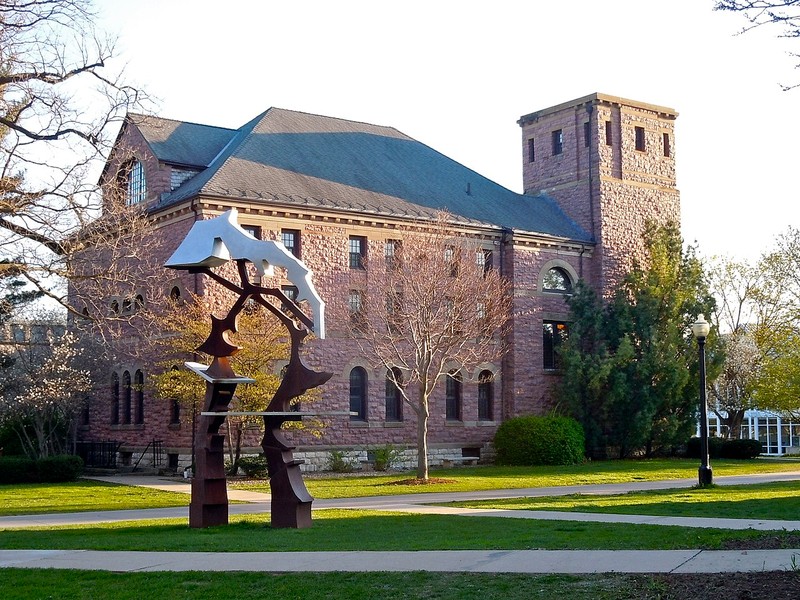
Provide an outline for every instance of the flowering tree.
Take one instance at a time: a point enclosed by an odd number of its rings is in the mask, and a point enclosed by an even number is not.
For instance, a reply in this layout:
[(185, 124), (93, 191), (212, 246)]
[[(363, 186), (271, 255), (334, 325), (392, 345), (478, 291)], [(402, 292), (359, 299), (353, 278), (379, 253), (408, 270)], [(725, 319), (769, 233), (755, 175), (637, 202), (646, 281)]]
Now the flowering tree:
[(69, 452), (69, 443), (78, 417), (86, 402), (86, 396), (92, 386), (89, 371), (78, 366), (81, 353), (74, 337), (69, 333), (61, 335), (55, 334), (52, 327), (41, 339), (30, 336), (27, 341), (15, 342), (5, 349), (4, 355), (5, 361), (2, 376), (0, 407), (0, 420), (16, 433), (26, 454), (34, 459)]

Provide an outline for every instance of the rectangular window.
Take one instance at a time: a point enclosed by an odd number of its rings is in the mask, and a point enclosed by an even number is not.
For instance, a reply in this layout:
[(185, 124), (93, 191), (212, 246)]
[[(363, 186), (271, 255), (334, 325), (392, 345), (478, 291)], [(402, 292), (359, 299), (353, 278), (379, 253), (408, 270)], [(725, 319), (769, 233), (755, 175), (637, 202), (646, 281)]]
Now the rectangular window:
[[(403, 420), (402, 411), (402, 393), (393, 380), (387, 376), (385, 384), (385, 420), (388, 422), (399, 422)], [(394, 376), (399, 378), (400, 374), (396, 368)]]
[(353, 269), (364, 269), (364, 259), (366, 258), (367, 242), (366, 238), (361, 236), (350, 236), (349, 241), (349, 266)]
[(560, 129), (552, 132), (552, 152), (554, 156), (563, 153), (563, 131)]
[(362, 324), (364, 319), (364, 293), (359, 290), (351, 290), (349, 293), (348, 304), (350, 319), (352, 324)]
[(671, 149), (670, 142), (669, 133), (665, 132), (663, 134), (663, 155), (666, 157), (670, 157), (671, 153)]
[(583, 126), (584, 132), (584, 147), (589, 147), (590, 145), (591, 131), (590, 124), (589, 122), (585, 122)]
[[(285, 285), (281, 287), (281, 291), (287, 299), (295, 303), (296, 303), (298, 294), (298, 287), (291, 285)], [(289, 305), (285, 302), (282, 302), (281, 306), (281, 310), (286, 313), (290, 311)]]
[(400, 240), (389, 239), (385, 241), (384, 250), (385, 265), (387, 269), (395, 269), (398, 265), (398, 251), (400, 248)]
[(300, 231), (292, 229), (281, 229), (281, 240), (286, 249), (297, 258), (300, 259)]
[(638, 151), (645, 151), (645, 131), (643, 127), (635, 126), (635, 149)]
[(240, 226), (248, 233), (257, 239), (261, 240), (261, 228), (257, 226), (244, 224)]
[(612, 122), (608, 119), (605, 123), (605, 141), (606, 145), (611, 146), (613, 145), (613, 141)]
[(450, 246), (445, 248), (444, 255), (445, 262), (449, 267), (449, 273), (451, 277), (458, 277), (458, 258), (456, 254), (456, 249)]
[(561, 359), (559, 352), (561, 346), (568, 338), (569, 333), (567, 324), (563, 322), (553, 321), (543, 321), (543, 369), (556, 370), (561, 368)]
[(460, 421), (462, 418), (461, 414), (462, 386), (461, 377), (460, 373), (451, 373), (446, 378), (446, 420), (451, 421)]
[(528, 138), (528, 160), (530, 163), (535, 162), (535, 145), (534, 138), (530, 138), (529, 140)]

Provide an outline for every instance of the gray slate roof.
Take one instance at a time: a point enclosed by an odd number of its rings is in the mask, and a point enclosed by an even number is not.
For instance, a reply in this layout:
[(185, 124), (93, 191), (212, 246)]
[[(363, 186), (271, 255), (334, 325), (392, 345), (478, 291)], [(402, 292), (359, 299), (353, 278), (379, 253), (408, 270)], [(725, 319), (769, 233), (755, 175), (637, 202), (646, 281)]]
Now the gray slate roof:
[(549, 235), (579, 241), (590, 241), (590, 236), (562, 212), (553, 199), (545, 195), (534, 196), (518, 194), (499, 185), (393, 128), (273, 108), (261, 114), (237, 130), (233, 130), (148, 117), (136, 123), (160, 161), (172, 164), (204, 168), (199, 173), (162, 199), (158, 208), (199, 195), (223, 196), (249, 201), (276, 202), (365, 214), (408, 217), (431, 217), (439, 210), (445, 209), (460, 220), (474, 224)]

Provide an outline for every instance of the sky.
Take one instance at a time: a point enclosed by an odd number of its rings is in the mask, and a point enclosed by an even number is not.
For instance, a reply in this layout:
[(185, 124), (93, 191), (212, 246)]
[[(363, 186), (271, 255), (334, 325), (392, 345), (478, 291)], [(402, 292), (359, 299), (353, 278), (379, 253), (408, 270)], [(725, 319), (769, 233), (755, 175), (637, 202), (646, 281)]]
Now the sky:
[(127, 79), (144, 88), (157, 102), (154, 113), (167, 118), (237, 128), (271, 106), (391, 126), (512, 190), (522, 192), (522, 143), (519, 116), (597, 92), (673, 108), (679, 112), (674, 145), (684, 241), (697, 244), (701, 255), (753, 260), (773, 247), (776, 236), (800, 224), (800, 199), (796, 182), (800, 164), (799, 90), (783, 92), (779, 84), (800, 82), (790, 50), (800, 51), (800, 43), (779, 39), (775, 27), (736, 35), (748, 23), (741, 14), (713, 12), (713, 0), (456, 0), (290, 0), (97, 0), (100, 27), (118, 37), (118, 66), (124, 64)]

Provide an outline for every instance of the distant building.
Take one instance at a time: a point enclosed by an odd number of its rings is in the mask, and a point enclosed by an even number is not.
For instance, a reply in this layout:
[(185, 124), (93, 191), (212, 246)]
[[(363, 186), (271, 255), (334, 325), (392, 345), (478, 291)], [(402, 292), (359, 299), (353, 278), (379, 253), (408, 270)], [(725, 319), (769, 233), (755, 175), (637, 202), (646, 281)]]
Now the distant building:
[[(486, 451), (499, 423), (512, 416), (546, 412), (552, 405), (552, 387), (559, 375), (556, 350), (569, 328), (564, 298), (581, 278), (607, 297), (643, 248), (641, 235), (647, 221), (680, 223), (680, 203), (675, 177), (675, 112), (671, 109), (601, 94), (594, 94), (520, 117), (524, 194), (514, 193), (393, 128), (273, 108), (236, 129), (131, 114), (126, 119), (104, 173), (104, 181), (124, 184), (128, 202), (143, 204), (166, 241), (165, 261), (196, 220), (216, 216), (233, 207), (238, 210), (240, 223), (262, 239), (280, 240), (313, 270), (315, 285), (326, 302), (343, 301), (352, 293), (375, 293), (353, 256), (383, 257), (390, 253), (404, 223), (432, 218), (442, 208), (454, 215), (454, 227), (481, 240), (487, 262), (512, 280), (514, 309), (509, 337), (510, 351), (501, 363), (483, 365), (474, 372), (463, 372), (460, 385), (442, 386), (433, 401), (429, 432), (432, 464), (449, 457), (477, 456)], [(312, 342), (309, 366), (335, 372), (331, 381), (322, 388), (321, 410), (345, 410), (354, 403), (363, 408), (355, 419), (333, 419), (321, 440), (297, 438), (312, 468), (318, 467), (327, 448), (359, 449), (365, 456), (371, 448), (389, 443), (401, 447), (415, 444), (416, 426), (412, 410), (398, 410), (384, 373), (371, 370), (347, 328), (329, 319), (327, 339)], [(109, 373), (107, 395), (94, 399), (89, 420), (80, 433), (85, 440), (121, 441), (124, 460), (140, 452), (152, 439), (162, 441), (172, 467), (183, 465), (191, 447), (191, 422), (171, 403), (150, 398), (141, 385), (148, 377), (146, 364), (118, 364)], [(164, 270), (163, 293), (175, 296), (207, 290), (204, 277)], [(120, 290), (116, 310), (134, 290)], [(461, 409), (447, 415), (446, 396)], [(139, 295), (128, 307), (151, 300)], [(495, 376), (489, 384), (482, 375), (488, 371)]]

